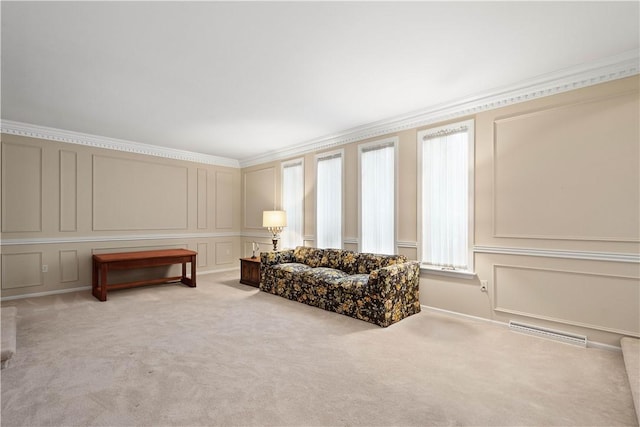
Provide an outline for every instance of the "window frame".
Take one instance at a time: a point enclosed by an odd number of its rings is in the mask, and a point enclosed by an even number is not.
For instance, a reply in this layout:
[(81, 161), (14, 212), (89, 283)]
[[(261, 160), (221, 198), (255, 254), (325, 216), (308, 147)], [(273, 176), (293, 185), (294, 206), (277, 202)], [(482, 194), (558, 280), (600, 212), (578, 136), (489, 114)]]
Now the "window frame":
[(399, 137), (396, 136), (364, 143), (358, 145), (358, 175), (357, 173), (358, 186), (358, 251), (362, 252), (363, 239), (362, 220), (363, 197), (362, 186), (362, 156), (363, 152), (369, 151), (379, 146), (383, 148), (387, 146), (392, 146), (394, 158), (393, 167), (394, 167), (393, 176), (394, 181), (393, 186), (394, 193), (393, 204), (393, 239), (392, 246), (393, 250), (392, 254), (397, 254), (398, 250), (397, 242), (398, 240), (398, 194), (399, 189), (398, 182), (399, 159), (398, 153)]
[(340, 205), (340, 213), (341, 217), (340, 226), (341, 227), (340, 234), (340, 244), (338, 249), (344, 248), (345, 210), (345, 149), (338, 149), (317, 154), (314, 156), (315, 172), (315, 198), (314, 215), (315, 213), (314, 230), (315, 233), (314, 238), (315, 247), (318, 247), (318, 193), (317, 189), (318, 181), (318, 163), (326, 158), (340, 157), (341, 161), (341, 180), (340, 184), (341, 190)]
[(302, 239), (300, 246), (304, 245), (305, 214), (305, 196), (304, 198), (305, 190), (305, 173), (304, 156), (299, 158), (293, 159), (281, 162), (280, 175), (281, 179), (280, 180), (280, 201), (280, 205), (284, 211), (285, 208), (284, 203), (284, 169), (290, 167), (300, 165), (302, 169), (302, 188), (303, 188), (301, 201), (302, 205), (302, 229), (300, 235)]
[[(417, 191), (418, 201), (417, 206), (418, 234), (417, 253), (422, 271), (441, 275), (452, 276), (470, 279), (475, 277), (474, 248), (475, 202), (475, 120), (472, 118), (424, 129), (417, 131)], [(423, 173), (423, 140), (424, 136), (455, 130), (467, 126), (468, 142), (468, 170), (467, 174), (468, 184), (467, 243), (467, 256), (468, 260), (466, 269), (452, 269), (424, 263), (423, 226)]]

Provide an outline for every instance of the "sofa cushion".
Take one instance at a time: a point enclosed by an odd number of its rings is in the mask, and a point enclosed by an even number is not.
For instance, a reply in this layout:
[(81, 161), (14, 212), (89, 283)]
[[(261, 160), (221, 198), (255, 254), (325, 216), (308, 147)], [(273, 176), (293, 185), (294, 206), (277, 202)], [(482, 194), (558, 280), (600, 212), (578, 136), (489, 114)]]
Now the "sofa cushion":
[(342, 265), (342, 261), (344, 250), (340, 249), (329, 249), (323, 249), (323, 255), (321, 259), (319, 267), (327, 267), (329, 268), (343, 270)]
[(311, 269), (311, 267), (305, 264), (297, 263), (284, 263), (280, 264), (274, 265), (271, 267), (275, 270), (279, 271), (283, 271), (291, 273), (297, 273)]
[(368, 253), (361, 253), (356, 256), (355, 264), (352, 271), (349, 272), (352, 274), (367, 274), (375, 270), (386, 267), (390, 265), (404, 263), (408, 259), (403, 255), (384, 255)]
[(358, 295), (362, 294), (363, 288), (367, 285), (369, 278), (369, 274), (355, 274), (346, 276), (338, 280), (337, 285), (342, 291), (354, 295)]
[(323, 257), (323, 250), (318, 248), (298, 246), (294, 251), (293, 257), (293, 261), (297, 263), (301, 263), (306, 264), (313, 268), (321, 266), (321, 262)]
[(348, 250), (342, 250), (340, 256), (340, 266), (339, 268), (349, 274), (355, 274), (357, 271), (357, 265), (358, 253)]
[(339, 280), (349, 275), (340, 270), (327, 267), (318, 267), (303, 272), (302, 277), (303, 281), (313, 286), (324, 285), (328, 284), (333, 285), (337, 284)]

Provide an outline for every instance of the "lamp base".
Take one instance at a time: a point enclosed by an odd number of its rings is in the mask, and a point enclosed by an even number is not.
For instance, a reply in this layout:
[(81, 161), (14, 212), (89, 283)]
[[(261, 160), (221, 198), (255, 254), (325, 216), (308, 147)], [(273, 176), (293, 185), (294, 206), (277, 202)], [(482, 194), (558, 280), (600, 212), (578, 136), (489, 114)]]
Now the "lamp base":
[(277, 251), (277, 247), (278, 239), (274, 238), (272, 240), (273, 246), (273, 250), (276, 251)]

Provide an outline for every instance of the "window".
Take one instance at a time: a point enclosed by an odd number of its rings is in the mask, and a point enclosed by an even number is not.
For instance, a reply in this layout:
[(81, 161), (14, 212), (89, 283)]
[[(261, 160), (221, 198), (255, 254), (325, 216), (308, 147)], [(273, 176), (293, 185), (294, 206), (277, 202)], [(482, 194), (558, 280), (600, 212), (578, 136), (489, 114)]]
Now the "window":
[(316, 195), (316, 247), (321, 248), (342, 248), (342, 151), (322, 154), (316, 158), (317, 164)]
[(421, 200), (419, 205), (421, 210), (421, 261), (425, 265), (446, 270), (473, 270), (472, 244), (473, 238), (473, 155), (474, 133), (473, 121), (468, 121), (418, 132), (419, 157), (421, 176), (419, 183)]
[(282, 248), (293, 248), (303, 245), (303, 223), (304, 201), (304, 174), (303, 159), (300, 159), (282, 164), (282, 209), (286, 212), (287, 218), (287, 227), (285, 227), (281, 235)]
[(395, 139), (364, 144), (359, 146), (360, 175), (360, 251), (367, 252), (389, 254), (395, 253)]

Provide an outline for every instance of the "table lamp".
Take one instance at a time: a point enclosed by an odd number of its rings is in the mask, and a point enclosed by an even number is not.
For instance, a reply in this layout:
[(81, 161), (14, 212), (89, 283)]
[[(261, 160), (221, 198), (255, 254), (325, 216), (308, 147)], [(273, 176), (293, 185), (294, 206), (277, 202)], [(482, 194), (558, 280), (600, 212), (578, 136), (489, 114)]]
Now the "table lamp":
[(279, 210), (272, 211), (263, 211), (263, 227), (266, 227), (272, 235), (273, 248), (275, 252), (277, 249), (277, 244), (279, 239), (279, 235), (283, 230), (286, 225), (286, 212)]

